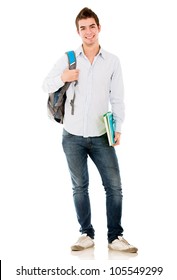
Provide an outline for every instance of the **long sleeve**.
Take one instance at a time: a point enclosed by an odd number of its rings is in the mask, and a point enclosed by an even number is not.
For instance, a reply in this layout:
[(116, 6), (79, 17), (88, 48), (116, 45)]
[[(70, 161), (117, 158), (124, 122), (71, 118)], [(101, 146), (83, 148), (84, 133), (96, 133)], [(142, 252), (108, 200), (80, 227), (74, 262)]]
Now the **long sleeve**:
[(56, 91), (65, 84), (63, 82), (61, 79), (61, 75), (66, 68), (68, 67), (68, 63), (66, 55), (63, 56), (63, 57), (59, 59), (51, 70), (48, 74), (44, 80), (42, 87), (44, 91), (50, 94), (51, 93)]
[(120, 63), (119, 59), (116, 59), (115, 62), (115, 66), (113, 76), (112, 74), (110, 93), (110, 101), (114, 118), (116, 126), (115, 131), (120, 132), (121, 132), (121, 127), (122, 123), (124, 120), (125, 114), (124, 95), (124, 88), (123, 83), (122, 72)]

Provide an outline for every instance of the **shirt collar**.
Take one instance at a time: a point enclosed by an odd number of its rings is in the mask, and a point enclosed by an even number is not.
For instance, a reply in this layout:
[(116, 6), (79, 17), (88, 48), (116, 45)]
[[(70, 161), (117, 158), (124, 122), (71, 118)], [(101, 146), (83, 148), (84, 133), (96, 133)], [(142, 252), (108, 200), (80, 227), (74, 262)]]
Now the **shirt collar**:
[[(75, 51), (76, 57), (76, 59), (79, 55), (84, 54), (84, 52), (82, 46), (82, 45)], [(106, 58), (106, 54), (104, 50), (100, 47), (100, 49), (98, 55), (104, 59)]]

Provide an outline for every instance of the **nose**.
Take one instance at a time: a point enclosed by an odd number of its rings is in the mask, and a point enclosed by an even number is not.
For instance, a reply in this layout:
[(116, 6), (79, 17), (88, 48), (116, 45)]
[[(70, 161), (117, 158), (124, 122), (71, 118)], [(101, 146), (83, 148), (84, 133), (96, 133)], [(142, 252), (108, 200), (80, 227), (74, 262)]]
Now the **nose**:
[(88, 35), (92, 33), (92, 31), (90, 27), (89, 26), (86, 30), (86, 34), (88, 34)]

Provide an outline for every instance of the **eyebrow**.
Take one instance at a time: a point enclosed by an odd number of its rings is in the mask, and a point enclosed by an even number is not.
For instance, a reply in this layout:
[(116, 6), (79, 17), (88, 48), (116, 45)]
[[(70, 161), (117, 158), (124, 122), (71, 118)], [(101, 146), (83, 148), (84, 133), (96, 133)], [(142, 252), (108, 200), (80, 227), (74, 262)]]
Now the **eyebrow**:
[[(91, 27), (96, 26), (96, 24), (94, 23), (88, 26)], [(87, 27), (85, 26), (80, 26), (79, 28), (81, 29)]]

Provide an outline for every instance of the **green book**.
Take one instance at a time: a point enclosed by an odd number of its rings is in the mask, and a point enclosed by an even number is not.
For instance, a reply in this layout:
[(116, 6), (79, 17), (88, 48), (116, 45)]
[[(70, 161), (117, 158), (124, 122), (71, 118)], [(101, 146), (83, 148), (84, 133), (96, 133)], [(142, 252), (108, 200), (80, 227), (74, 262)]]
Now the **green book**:
[(112, 146), (114, 144), (115, 144), (114, 138), (115, 134), (114, 122), (113, 115), (111, 112), (108, 112), (104, 114), (103, 117), (105, 125), (108, 138), (109, 145)]

